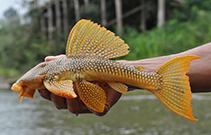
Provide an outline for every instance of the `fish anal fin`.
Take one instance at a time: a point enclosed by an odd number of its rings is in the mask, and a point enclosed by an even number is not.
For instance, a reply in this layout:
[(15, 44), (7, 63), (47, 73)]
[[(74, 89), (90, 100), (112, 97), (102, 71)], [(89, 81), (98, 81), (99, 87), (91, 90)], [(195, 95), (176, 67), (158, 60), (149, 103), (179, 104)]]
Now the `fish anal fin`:
[(71, 80), (60, 80), (52, 82), (50, 82), (47, 80), (45, 80), (44, 83), (45, 87), (51, 92), (59, 96), (65, 97), (68, 98), (76, 98), (77, 96), (74, 91), (73, 86), (73, 81)]
[(78, 94), (80, 98), (87, 107), (92, 110), (96, 112), (101, 113), (104, 111), (106, 102), (106, 94), (104, 90), (99, 86), (89, 82), (85, 80), (79, 80), (81, 81), (76, 81), (76, 86), (78, 93)]
[(107, 82), (108, 85), (115, 90), (123, 94), (127, 93), (128, 89), (127, 85), (123, 84), (124, 83), (114, 82)]
[(191, 105), (191, 100), (192, 94), (190, 88), (189, 78), (186, 74), (189, 70), (190, 61), (201, 57), (190, 55), (186, 55), (188, 56), (182, 56), (174, 58), (173, 59), (168, 61), (158, 68), (156, 71), (161, 77), (161, 83), (158, 90), (151, 91), (165, 106), (175, 113), (187, 119), (194, 121), (198, 121), (198, 120), (194, 118)]
[(74, 26), (69, 35), (66, 47), (66, 56), (78, 54), (85, 54), (96, 55), (100, 57), (107, 58), (107, 59), (112, 58), (120, 57), (129, 54), (129, 49), (128, 51), (129, 46), (120, 38), (114, 34), (114, 33), (99, 25), (90, 21), (91, 20), (86, 20), (82, 19)]

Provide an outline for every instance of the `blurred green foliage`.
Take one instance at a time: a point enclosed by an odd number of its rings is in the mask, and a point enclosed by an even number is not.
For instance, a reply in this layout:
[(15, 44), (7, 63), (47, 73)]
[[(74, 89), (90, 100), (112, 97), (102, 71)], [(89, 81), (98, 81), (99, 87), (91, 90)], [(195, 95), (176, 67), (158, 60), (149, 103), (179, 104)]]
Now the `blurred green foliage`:
[[(150, 3), (146, 13), (148, 31), (141, 33), (139, 27), (140, 21), (138, 17), (131, 16), (123, 22), (128, 25), (124, 27), (124, 34), (122, 37), (130, 47), (130, 54), (122, 58), (125, 59), (132, 60), (171, 54), (180, 52), (211, 41), (211, 6), (211, 1), (207, 0), (185, 0), (181, 3), (167, 1), (166, 8), (167, 20), (163, 28), (154, 27), (156, 24), (156, 0), (149, 0)], [(14, 12), (7, 11), (8, 16), (0, 21), (0, 68), (0, 75), (4, 75), (7, 77), (17, 76), (18, 73), (23, 73), (44, 59), (48, 55), (56, 55), (62, 52), (57, 52), (56, 43), (56, 38), (52, 42), (47, 41), (46, 36), (40, 30), (39, 18), (40, 10), (30, 10), (26, 15), (30, 23), (25, 23), (23, 24), (19, 23), (20, 19), (18, 15), (11, 8), (10, 10)], [(95, 8), (101, 3), (97, 0), (90, 5), (90, 13), (86, 15), (82, 6), (81, 10), (82, 18), (88, 18), (92, 15), (91, 19), (96, 22), (100, 22), (100, 12), (95, 11), (99, 8)], [(114, 8), (114, 4), (110, 0), (107, 4), (108, 15), (107, 15), (109, 19), (114, 18), (115, 11)], [(124, 9), (125, 11), (128, 7), (130, 9), (138, 4), (129, 4), (128, 1), (123, 1)], [(62, 51), (64, 54), (65, 45), (68, 35), (64, 35), (62, 42)], [(18, 22), (15, 26), (11, 21)], [(70, 12), (72, 17), (74, 17), (74, 12)], [(56, 35), (56, 31), (54, 31), (54, 38)], [(70, 22), (71, 26), (75, 22)], [(141, 14), (137, 13), (136, 16)]]
[(207, 11), (211, 11), (211, 1), (209, 0), (183, 0), (181, 4), (175, 5), (175, 3), (170, 3), (170, 6), (167, 7), (173, 7), (171, 6), (177, 7), (173, 9), (171, 14), (168, 14), (169, 18), (172, 19), (176, 19), (181, 22), (182, 21), (188, 21), (195, 20), (197, 18), (198, 14), (198, 12), (202, 10), (206, 12)]
[(129, 60), (140, 59), (144, 58), (153, 57), (170, 54), (177, 53), (187, 50), (200, 45), (207, 43), (211, 41), (211, 12), (209, 12), (201, 10), (197, 12), (196, 20), (192, 21), (180, 22), (179, 23), (177, 19), (172, 19), (166, 22), (165, 26), (161, 29), (162, 28), (155, 28), (143, 34), (140, 34), (135, 28), (127, 27), (125, 28), (127, 34), (122, 38), (126, 41), (125, 42), (129, 44), (131, 52), (130, 52), (128, 56), (124, 57), (124, 58)]
[(43, 40), (42, 34), (38, 34), (32, 35), (30, 34), (31, 30), (31, 28), (29, 25), (28, 27), (24, 25), (25, 26), (9, 27), (3, 27), (0, 32), (0, 39), (1, 43), (0, 50), (0, 58), (1, 68), (13, 68), (22, 70), (26, 68), (25, 66), (30, 65), (32, 65), (40, 61), (37, 61), (45, 55), (50, 55), (50, 48), (52, 47), (50, 43), (47, 44), (45, 40)]

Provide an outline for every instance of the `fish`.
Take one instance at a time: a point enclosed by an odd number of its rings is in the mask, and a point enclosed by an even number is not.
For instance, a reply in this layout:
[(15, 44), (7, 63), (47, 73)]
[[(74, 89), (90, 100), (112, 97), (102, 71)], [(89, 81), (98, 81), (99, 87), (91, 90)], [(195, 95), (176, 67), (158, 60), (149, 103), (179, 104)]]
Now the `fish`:
[[(142, 66), (129, 66), (111, 59), (127, 55), (129, 52), (129, 46), (119, 37), (104, 27), (97, 24), (89, 20), (82, 19), (76, 23), (70, 32), (67, 42), (66, 49), (66, 57), (46, 62), (41, 62), (26, 73), (12, 85), (11, 90), (18, 92), (19, 94), (18, 100), (22, 101), (24, 97), (32, 98), (37, 89), (46, 89), (55, 94), (67, 98), (74, 98), (79, 97), (84, 104), (93, 112), (101, 113), (104, 111), (108, 93), (103, 85), (97, 85), (93, 82), (99, 82), (99, 84), (106, 84), (118, 92), (124, 94), (128, 93), (128, 86), (133, 86), (142, 89), (147, 90), (152, 93), (169, 109), (176, 114), (193, 121), (199, 121), (193, 115), (191, 100), (192, 95), (190, 87), (189, 77), (186, 75), (189, 71), (189, 67), (192, 60), (200, 59), (200, 57), (193, 55), (187, 55), (176, 57), (166, 62), (153, 72), (146, 72)], [(74, 88), (76, 89), (77, 93), (75, 93)]]

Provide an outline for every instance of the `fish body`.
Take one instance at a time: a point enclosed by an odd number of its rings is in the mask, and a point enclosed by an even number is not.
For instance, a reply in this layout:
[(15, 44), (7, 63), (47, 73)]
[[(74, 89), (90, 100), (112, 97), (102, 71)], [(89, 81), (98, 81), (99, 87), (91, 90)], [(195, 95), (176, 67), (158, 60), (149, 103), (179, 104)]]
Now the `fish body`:
[(158, 90), (159, 88), (159, 84), (161, 84), (160, 80), (161, 76), (159, 74), (153, 73), (148, 73), (141, 70), (133, 66), (126, 65), (121, 63), (106, 59), (94, 56), (82, 55), (77, 55), (66, 58), (62, 58), (50, 62), (54, 64), (48, 64), (50, 65), (54, 65), (53, 68), (48, 67), (48, 71), (50, 69), (51, 73), (47, 74), (45, 78), (48, 79), (53, 78), (56, 76), (60, 75), (62, 77), (59, 79), (70, 79), (76, 82), (77, 78), (78, 77), (82, 78), (88, 81), (111, 82), (123, 82), (126, 84), (146, 89), (154, 90)]
[[(128, 91), (128, 85), (145, 89), (153, 93), (169, 109), (177, 114), (193, 121), (198, 121), (193, 117), (191, 105), (191, 93), (189, 83), (189, 78), (185, 75), (189, 70), (190, 61), (199, 58), (198, 56), (188, 55), (174, 58), (161, 65), (155, 72), (144, 72), (140, 66), (130, 66), (109, 59), (113, 58), (123, 56), (129, 53), (127, 44), (122, 40), (111, 32), (90, 21), (84, 20), (80, 20), (74, 27), (70, 33), (67, 44), (66, 51), (66, 57), (64, 58), (53, 60), (49, 62), (42, 62), (30, 70), (15, 83), (13, 85), (11, 89), (20, 93), (20, 97), (28, 97), (32, 98), (36, 89), (42, 89), (46, 88), (53, 93), (66, 98), (75, 98), (79, 96), (80, 98), (88, 108), (96, 112), (101, 113), (104, 111), (106, 100), (106, 89), (91, 82), (96, 81), (100, 84), (106, 83), (112, 88), (117, 91), (124, 94)], [(78, 95), (74, 91), (73, 84), (75, 84)]]

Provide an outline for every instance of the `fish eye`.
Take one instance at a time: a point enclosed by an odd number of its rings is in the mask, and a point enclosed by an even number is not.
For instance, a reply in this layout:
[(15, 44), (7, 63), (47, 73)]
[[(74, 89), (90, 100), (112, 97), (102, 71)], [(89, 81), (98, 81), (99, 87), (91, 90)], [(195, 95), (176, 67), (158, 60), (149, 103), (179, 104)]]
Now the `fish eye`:
[(57, 76), (56, 74), (54, 77), (54, 80), (58, 80), (59, 78), (58, 74)]

